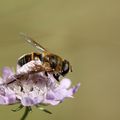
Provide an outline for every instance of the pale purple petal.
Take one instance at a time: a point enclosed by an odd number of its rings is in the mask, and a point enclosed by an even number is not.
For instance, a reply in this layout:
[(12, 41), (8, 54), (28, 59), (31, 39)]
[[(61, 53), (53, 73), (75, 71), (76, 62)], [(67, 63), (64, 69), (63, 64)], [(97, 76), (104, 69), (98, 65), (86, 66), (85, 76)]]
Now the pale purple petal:
[(79, 83), (74, 87), (73, 88), (73, 94), (75, 94), (78, 90), (80, 86), (80, 83)]
[(11, 104), (16, 103), (16, 96), (13, 94), (8, 94), (10, 95), (6, 96), (7, 101), (6, 102), (7, 104)]
[(49, 104), (54, 106), (59, 104), (60, 102), (61, 101), (54, 100), (50, 100), (44, 99), (43, 103), (45, 104)]
[[(55, 91), (55, 95), (56, 99), (61, 101), (62, 100), (67, 97), (68, 97), (68, 90), (64, 89), (57, 89), (59, 90)], [(70, 96), (69, 95), (69, 97), (70, 97)]]
[(49, 92), (47, 93), (45, 98), (43, 102), (46, 104), (56, 105), (60, 103), (60, 101), (56, 100), (55, 93), (54, 92), (50, 90), (51, 91), (47, 91)]
[(65, 78), (61, 80), (60, 85), (61, 88), (66, 89), (70, 87), (71, 83), (71, 81), (69, 79)]
[(0, 89), (0, 95), (1, 95), (5, 96), (6, 92), (5, 94), (5, 88), (6, 90), (5, 86), (1, 86)]
[(22, 105), (25, 106), (33, 106), (34, 102), (33, 101), (30, 97), (23, 97), (21, 100)]
[(8, 67), (4, 67), (2, 71), (3, 73), (3, 79), (6, 80), (9, 76), (13, 75), (13, 71)]
[(1, 86), (4, 82), (3, 78), (0, 77), (0, 84)]
[(16, 102), (16, 97), (15, 93), (11, 90), (3, 87), (3, 88), (0, 89), (0, 104), (12, 104)]
[(25, 106), (31, 106), (39, 104), (41, 101), (42, 100), (38, 97), (33, 98), (29, 97), (23, 97), (21, 100), (22, 105)]
[[(61, 88), (57, 89), (59, 88), (55, 89), (55, 91), (49, 91), (46, 96), (46, 100), (52, 102), (52, 100), (55, 104), (56, 105), (62, 101), (63, 101), (64, 98), (69, 97), (73, 97), (68, 94), (69, 91), (65, 89), (59, 89)], [(57, 101), (57, 102), (56, 103), (56, 101)], [(59, 102), (58, 103), (58, 101), (59, 101)]]
[(73, 96), (73, 94), (75, 94), (78, 90), (80, 86), (80, 83), (77, 84), (77, 85), (72, 88), (70, 88), (68, 92), (68, 96)]
[(53, 91), (50, 90), (47, 94), (46, 97), (47, 100), (54, 100), (55, 99), (55, 95)]
[(9, 104), (5, 101), (7, 101), (6, 98), (6, 97), (0, 95), (0, 104)]

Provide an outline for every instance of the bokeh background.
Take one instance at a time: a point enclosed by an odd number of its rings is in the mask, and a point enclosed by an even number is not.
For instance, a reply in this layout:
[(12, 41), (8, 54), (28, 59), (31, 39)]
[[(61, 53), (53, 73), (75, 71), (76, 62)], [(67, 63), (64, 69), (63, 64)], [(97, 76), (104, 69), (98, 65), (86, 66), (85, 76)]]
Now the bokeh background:
[[(73, 73), (71, 73), (67, 76), (72, 80), (74, 85), (79, 82), (81, 83), (81, 87), (75, 96), (75, 99), (68, 99), (60, 105), (53, 107), (49, 106), (45, 107), (54, 113), (51, 116), (38, 110), (34, 108), (32, 113), (28, 116), (27, 120), (93, 120), (120, 120), (120, 1), (118, 0), (0, 0), (0, 71), (5, 66), (16, 67), (16, 62), (18, 57), (25, 53), (30, 52), (36, 50), (22, 40), (19, 35), (20, 32), (26, 32), (49, 50), (62, 56), (70, 61), (73, 67)], [(9, 110), (18, 106), (0, 106), (0, 119), (9, 120), (19, 120), (25, 110), (21, 110), (20, 112), (14, 113)]]

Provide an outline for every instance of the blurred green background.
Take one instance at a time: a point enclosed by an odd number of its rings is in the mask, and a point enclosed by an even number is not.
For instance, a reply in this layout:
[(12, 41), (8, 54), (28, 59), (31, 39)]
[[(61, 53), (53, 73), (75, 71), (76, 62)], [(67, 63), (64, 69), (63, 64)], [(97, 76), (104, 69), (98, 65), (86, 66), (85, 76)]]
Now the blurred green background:
[[(33, 51), (34, 49), (20, 38), (19, 33), (23, 32), (27, 33), (35, 39), (41, 44), (47, 48), (51, 51), (58, 54), (71, 61), (73, 68), (74, 72), (69, 74), (68, 77), (73, 81), (73, 85), (79, 82), (81, 83), (81, 87), (75, 96), (75, 99), (69, 99), (59, 105), (54, 107), (50, 106), (46, 107), (54, 113), (51, 116), (38, 110), (34, 109), (27, 119), (28, 120), (94, 120), (120, 120), (120, 1), (118, 0), (0, 0), (0, 65), (0, 69), (5, 66), (16, 67), (16, 62), (18, 57), (25, 53)], [(19, 112), (15, 113), (9, 111), (17, 106), (0, 106), (0, 119), (8, 120), (12, 119), (17, 120), (22, 116), (23, 110)]]

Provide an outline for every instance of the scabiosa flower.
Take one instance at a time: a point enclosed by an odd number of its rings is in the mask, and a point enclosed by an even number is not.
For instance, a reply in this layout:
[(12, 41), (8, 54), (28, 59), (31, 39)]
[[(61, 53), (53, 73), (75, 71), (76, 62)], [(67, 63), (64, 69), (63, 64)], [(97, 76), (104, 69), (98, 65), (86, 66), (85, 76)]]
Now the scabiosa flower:
[[(71, 84), (71, 82), (68, 78), (64, 78), (59, 82), (58, 83), (54, 77), (53, 77), (52, 73), (48, 73), (48, 75), (46, 76), (44, 71), (42, 72), (37, 72), (36, 69), (40, 69), (40, 65), (41, 65), (40, 61), (31, 61), (21, 67), (17, 66), (17, 68), (16, 72), (13, 70), (7, 67), (3, 68), (3, 73), (1, 78), (0, 79), (0, 104), (3, 105), (8, 105), (13, 104), (20, 103), (20, 107), (13, 111), (16, 111), (24, 107), (25, 106), (26, 107), (26, 111), (22, 119), (20, 120), (23, 120), (31, 109), (32, 106), (40, 107), (38, 106), (42, 105), (57, 105), (62, 102), (63, 102), (65, 98), (73, 98), (73, 94), (76, 93), (80, 85), (81, 84), (77, 84), (76, 86), (70, 88)], [(50, 113), (50, 112), (43, 108), (39, 108), (42, 110), (46, 112)]]

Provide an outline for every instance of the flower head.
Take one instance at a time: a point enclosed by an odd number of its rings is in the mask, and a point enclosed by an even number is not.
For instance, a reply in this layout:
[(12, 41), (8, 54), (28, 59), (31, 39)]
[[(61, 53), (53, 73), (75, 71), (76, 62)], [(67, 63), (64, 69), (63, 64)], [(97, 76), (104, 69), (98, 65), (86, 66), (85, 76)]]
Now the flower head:
[(30, 106), (42, 104), (52, 105), (56, 105), (64, 101), (65, 98), (72, 98), (74, 93), (77, 91), (80, 85), (81, 84), (77, 84), (76, 86), (70, 88), (71, 84), (71, 82), (68, 78), (64, 78), (59, 82), (58, 83), (54, 77), (53, 77), (52, 73), (48, 73), (48, 76), (46, 76), (44, 72), (36, 72), (32, 73), (33, 69), (35, 70), (35, 67), (40, 65), (40, 63), (36, 61), (31, 61), (20, 68), (18, 67), (16, 72), (15, 72), (11, 69), (7, 67), (4, 68), (2, 78), (0, 78), (0, 104), (8, 105), (11, 104), (19, 103), (23, 105), (24, 106)]

